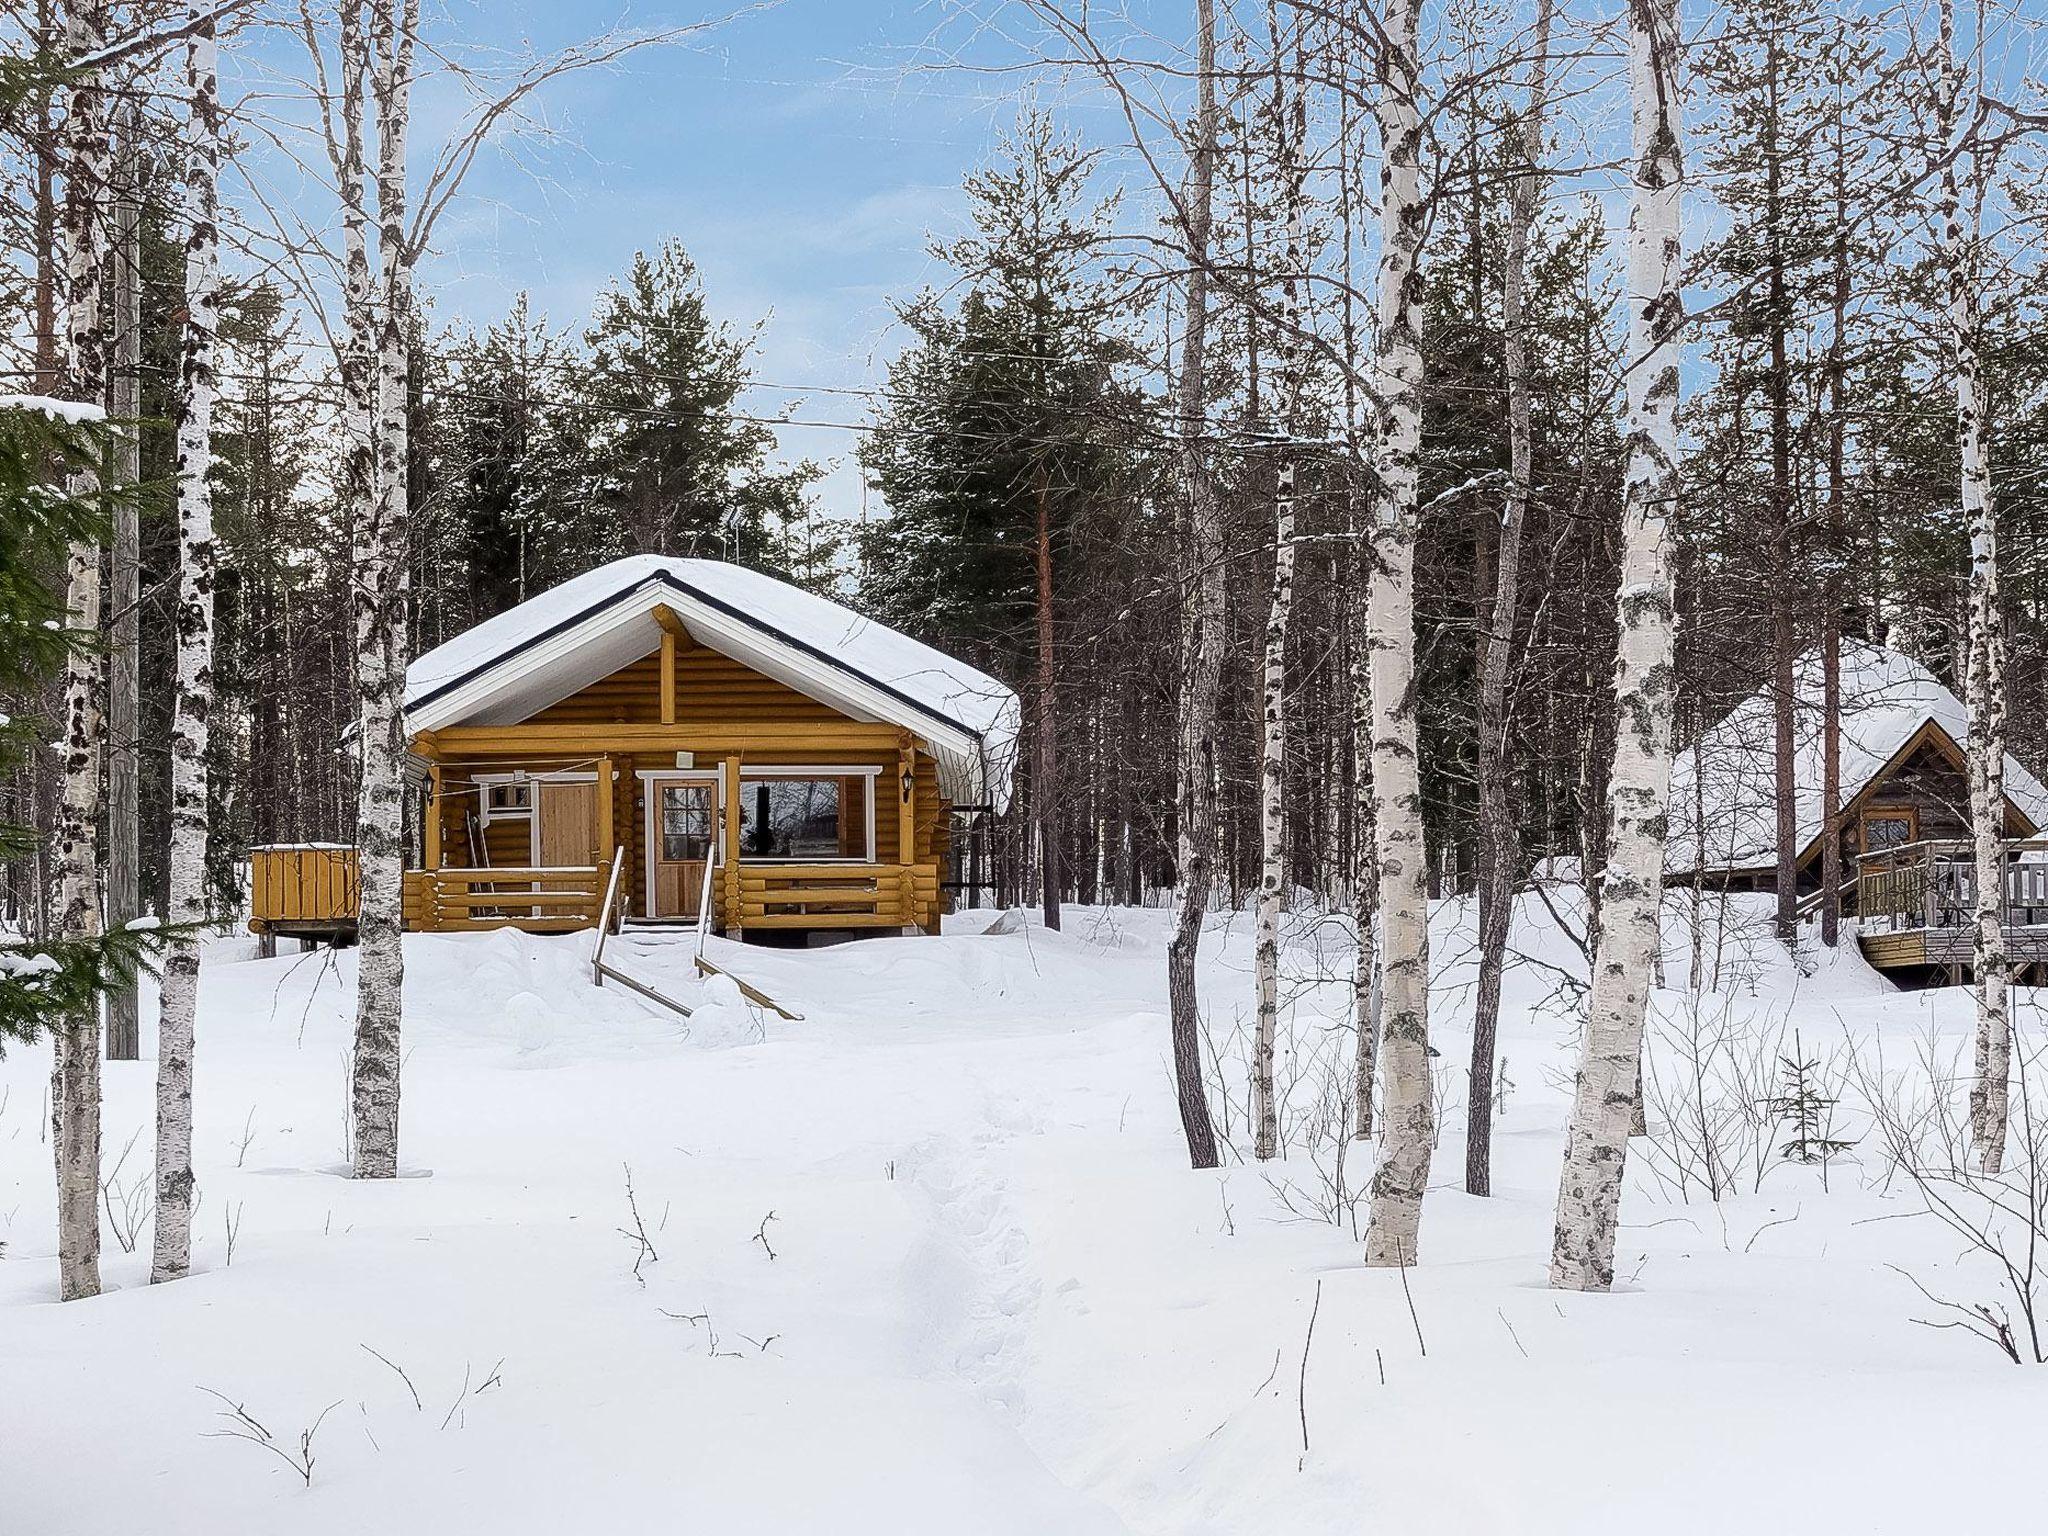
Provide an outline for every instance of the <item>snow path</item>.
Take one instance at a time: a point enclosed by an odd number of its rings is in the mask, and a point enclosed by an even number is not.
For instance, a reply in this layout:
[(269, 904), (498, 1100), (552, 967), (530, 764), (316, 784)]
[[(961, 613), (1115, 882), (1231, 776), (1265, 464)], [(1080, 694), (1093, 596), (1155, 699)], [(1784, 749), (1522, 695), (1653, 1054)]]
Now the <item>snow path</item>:
[[(2037, 1380), (1977, 1346), (1912, 1325), (1923, 1306), (1889, 1264), (1965, 1288), (1951, 1244), (1845, 1159), (1825, 1194), (1806, 1169), (1773, 1169), (1761, 1193), (1687, 1206), (1639, 1174), (1624, 1212), (1624, 1295), (1559, 1297), (1542, 1288), (1571, 1030), (1551, 995), (1573, 963), (1569, 938), (1525, 906), (1502, 1032), (1513, 1090), (1496, 1140), (1497, 1199), (1463, 1198), (1455, 1116), (1439, 1149), (1420, 1266), (1409, 1279), (1361, 1269), (1350, 1232), (1308, 1216), (1324, 1180), (1299, 1139), (1285, 1164), (1187, 1171), (1166, 1070), (1162, 913), (1070, 913), (1068, 932), (984, 936), (968, 914), (942, 938), (870, 941), (804, 953), (716, 944), (714, 957), (806, 1016), (795, 1025), (723, 1002), (683, 1024), (619, 989), (589, 987), (585, 941), (496, 936), (409, 939), (405, 1167), (395, 1187), (337, 1178), (351, 957), (254, 960), (233, 941), (211, 951), (201, 1000), (197, 1275), (159, 1289), (109, 1235), (106, 1298), (55, 1306), (41, 1050), (0, 1059), (0, 1529), (6, 1536), (491, 1531), (493, 1536), (647, 1528), (762, 1533), (1267, 1536), (1373, 1527), (1567, 1536), (1607, 1523), (1684, 1536), (1741, 1528), (1918, 1532), (1984, 1511), (2039, 1524), (2048, 1411)], [(1745, 929), (1707, 951), (1722, 962), (1721, 1006), (1797, 1022), (1809, 1044), (1885, 1036), (1903, 1052), (1923, 1030), (1967, 1047), (1968, 1007), (1958, 994), (1897, 996), (1850, 959), (1807, 979)], [(1343, 1058), (1348, 939), (1328, 925), (1293, 929), (1285, 965), (1297, 1007), (1280, 1070), (1296, 1130), (1312, 1119), (1323, 1065)], [(1219, 918), (1204, 953), (1213, 1034), (1225, 1050), (1250, 1005), (1250, 923)], [(1470, 936), (1443, 912), (1436, 945), (1447, 1099), (1460, 1102)], [(228, 1394), (290, 1446), (327, 1405), (310, 1488), (272, 1455), (226, 1438), (206, 1387)], [(621, 946), (634, 975), (702, 1003), (685, 939), (633, 935)], [(148, 1112), (150, 1063), (109, 1067), (108, 1166)], [(1595, 1406), (1620, 1425), (1614, 1453), (1591, 1468), (1573, 1459)], [(634, 1267), (624, 1167), (658, 1257)], [(136, 1152), (111, 1182), (117, 1212), (140, 1169)], [(1323, 1298), (1304, 1380), (1302, 1346), (1318, 1281)]]

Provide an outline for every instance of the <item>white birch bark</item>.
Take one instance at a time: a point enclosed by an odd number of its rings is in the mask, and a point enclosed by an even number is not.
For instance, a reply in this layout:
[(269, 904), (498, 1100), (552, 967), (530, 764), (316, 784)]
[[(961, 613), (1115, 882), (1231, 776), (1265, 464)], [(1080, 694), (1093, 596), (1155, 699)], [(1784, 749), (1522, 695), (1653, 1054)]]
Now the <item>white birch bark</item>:
[(1675, 619), (1665, 522), (1678, 492), (1677, 408), (1679, 395), (1683, 178), (1677, 0), (1631, 0), (1629, 60), (1634, 166), (1628, 257), (1628, 439), (1615, 680), (1617, 725), (1608, 795), (1608, 834), (1593, 982), (1559, 1193), (1550, 1279), (1555, 1288), (1610, 1289), (1624, 1167), (1639, 1095), (1641, 1043), (1656, 960), (1673, 731)]
[(1283, 209), (1282, 314), (1277, 367), (1283, 396), (1281, 430), (1286, 439), (1276, 467), (1275, 514), (1275, 562), (1265, 634), (1262, 677), (1261, 808), (1261, 876), (1256, 915), (1255, 952), (1256, 1015), (1252, 1078), (1255, 1157), (1267, 1161), (1278, 1154), (1278, 1134), (1274, 1071), (1277, 1026), (1279, 929), (1285, 906), (1285, 839), (1286, 649), (1294, 586), (1297, 457), (1291, 441), (1297, 431), (1300, 388), (1303, 264), (1301, 139), (1305, 133), (1305, 112), (1299, 89), (1291, 105), (1284, 87), (1284, 51), (1274, 6), (1267, 8), (1273, 51), (1272, 123)]
[(1372, 396), (1378, 412), (1379, 469), (1373, 507), (1374, 561), (1367, 592), (1374, 836), (1379, 881), (1382, 1002), (1379, 1054), (1383, 1104), (1380, 1150), (1372, 1182), (1365, 1262), (1377, 1266), (1412, 1264), (1417, 1258), (1421, 1209), (1432, 1149), (1433, 1112), (1428, 1039), (1428, 935), (1427, 872), (1414, 693), (1415, 634), (1413, 580), (1421, 426), (1422, 286), (1416, 263), (1426, 218), (1420, 190), (1419, 0), (1393, 0), (1386, 8), (1376, 111), (1382, 147), (1381, 233)]
[[(105, 384), (106, 356), (104, 277), (107, 238), (102, 218), (110, 161), (106, 95), (97, 69), (86, 69), (70, 85), (64, 129), (65, 191), (59, 230), (66, 309), (66, 393), (76, 401), (99, 405)], [(99, 1294), (100, 1022), (95, 1011), (66, 1021), (53, 1037), (51, 1110), (57, 1186), (60, 1298), (67, 1300)], [(99, 664), (92, 652), (74, 650), (67, 663), (63, 691), (63, 787), (57, 832), (56, 910), (60, 936), (88, 940), (102, 933), (97, 823), (101, 807), (100, 769), (105, 737), (98, 700)], [(69, 553), (66, 604), (72, 626), (89, 635), (101, 626), (100, 548), (94, 543), (79, 543)], [(63, 37), (67, 58), (91, 55), (107, 43), (108, 8), (104, 0), (73, 0)], [(75, 468), (69, 490), (80, 499), (98, 495), (101, 480), (94, 467)]]
[(407, 137), (418, 0), (373, 0), (370, 33), (379, 152), (376, 181), (381, 305), (377, 320), (374, 493), (366, 522), (358, 528), (355, 554), (360, 766), (356, 833), (361, 875), (357, 1017), (351, 1059), (354, 1171), (358, 1178), (393, 1178), (397, 1174), (403, 969), (401, 932), (404, 828), (402, 700), (406, 646), (407, 394), (412, 272), (406, 224)]
[(1219, 119), (1215, 85), (1216, 32), (1213, 0), (1197, 0), (1197, 105), (1188, 175), (1179, 219), (1187, 264), (1185, 314), (1178, 385), (1179, 465), (1186, 504), (1182, 533), (1177, 775), (1177, 864), (1179, 883), (1175, 928), (1167, 950), (1170, 1026), (1178, 1107), (1192, 1167), (1217, 1167), (1217, 1148), (1202, 1075), (1196, 965), (1205, 912), (1214, 882), (1218, 819), (1214, 774), (1224, 606), (1222, 536), (1207, 460), (1206, 349), (1210, 247)]
[(1939, 186), (1940, 241), (1953, 374), (1962, 510), (1971, 535), (1966, 682), (1969, 784), (1975, 894), (1973, 962), (1977, 1023), (1971, 1121), (1976, 1151), (1987, 1174), (2001, 1171), (2007, 1132), (2011, 1041), (2008, 958), (2004, 924), (2004, 652), (1999, 595), (1999, 561), (1995, 501), (1984, 435), (1977, 272), (1972, 232), (1965, 229), (1958, 164), (1968, 148), (1974, 176), (1982, 173), (1972, 145), (1958, 145), (1959, 97), (1968, 65), (1957, 55), (1954, 0), (1940, 0), (1940, 70), (1936, 118), (1944, 157)]
[(154, 1283), (180, 1278), (189, 1270), (195, 1183), (192, 1159), (192, 1082), (200, 956), (196, 927), (206, 919), (208, 778), (206, 759), (213, 690), (212, 665), (216, 553), (210, 481), (214, 368), (219, 292), (217, 181), (220, 143), (217, 46), (207, 4), (195, 4), (186, 60), (190, 121), (188, 173), (191, 228), (187, 239), (177, 455), (180, 580), (176, 611), (177, 685), (171, 748), (170, 919), (183, 931), (168, 944), (162, 983), (156, 1092), (156, 1208), (151, 1278)]
[[(111, 355), (108, 414), (122, 424), (114, 429), (111, 479), (121, 491), (112, 509), (112, 547), (109, 559), (107, 717), (105, 908), (108, 927), (117, 927), (140, 916), (138, 791), (139, 719), (139, 497), (133, 492), (140, 479), (140, 389), (141, 377), (140, 165), (142, 155), (140, 114), (132, 104), (123, 112), (113, 156), (118, 163), (110, 256), (112, 299), (108, 312)], [(110, 989), (105, 998), (106, 1060), (139, 1060), (138, 988), (132, 979)]]

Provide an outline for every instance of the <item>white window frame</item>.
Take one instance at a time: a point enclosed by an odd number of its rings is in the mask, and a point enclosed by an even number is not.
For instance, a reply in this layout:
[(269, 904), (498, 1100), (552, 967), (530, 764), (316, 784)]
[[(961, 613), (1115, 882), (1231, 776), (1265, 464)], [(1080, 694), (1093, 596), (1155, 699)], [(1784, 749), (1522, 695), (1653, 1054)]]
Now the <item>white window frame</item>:
[(774, 778), (797, 779), (829, 779), (860, 777), (867, 779), (864, 796), (866, 855), (822, 858), (745, 857), (741, 862), (764, 865), (787, 864), (823, 864), (872, 865), (877, 862), (876, 804), (877, 778), (887, 770), (877, 765), (818, 764), (749, 766), (743, 763), (740, 772), (742, 794), (748, 781)]

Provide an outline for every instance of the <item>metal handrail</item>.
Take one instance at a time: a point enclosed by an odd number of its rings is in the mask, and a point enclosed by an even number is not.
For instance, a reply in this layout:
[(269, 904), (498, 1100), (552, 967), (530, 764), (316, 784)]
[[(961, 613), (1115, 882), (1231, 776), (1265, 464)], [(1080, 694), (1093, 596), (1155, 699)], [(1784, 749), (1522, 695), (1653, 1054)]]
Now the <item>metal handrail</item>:
[(697, 926), (696, 955), (701, 959), (707, 942), (712, 912), (714, 875), (718, 866), (715, 858), (707, 858), (702, 889), (700, 893), (700, 907)]
[(626, 849), (622, 845), (616, 849), (603, 901), (598, 912), (597, 932), (592, 959), (594, 985), (602, 986), (604, 975), (603, 956), (605, 945), (611, 929), (611, 913), (620, 883)]

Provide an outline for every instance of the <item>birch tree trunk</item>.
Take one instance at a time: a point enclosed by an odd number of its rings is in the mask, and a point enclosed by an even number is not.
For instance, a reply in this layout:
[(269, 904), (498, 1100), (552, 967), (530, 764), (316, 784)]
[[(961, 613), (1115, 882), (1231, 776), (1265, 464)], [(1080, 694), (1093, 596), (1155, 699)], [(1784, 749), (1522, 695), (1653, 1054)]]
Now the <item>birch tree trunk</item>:
[(1218, 823), (1214, 773), (1224, 605), (1221, 531), (1207, 461), (1206, 349), (1210, 247), (1219, 116), (1215, 92), (1216, 30), (1213, 0), (1197, 0), (1197, 107), (1188, 177), (1179, 220), (1187, 265), (1184, 327), (1178, 385), (1180, 467), (1186, 505), (1182, 544), (1177, 815), (1178, 906), (1168, 953), (1170, 1024), (1178, 1105), (1192, 1166), (1202, 1169), (1218, 1166), (1217, 1148), (1203, 1080), (1196, 969), (1202, 926), (1215, 876), (1213, 863)]
[(401, 1048), (404, 753), (402, 706), (406, 641), (407, 397), (412, 275), (406, 221), (407, 135), (418, 0), (374, 0), (369, 29), (380, 153), (376, 179), (381, 312), (377, 317), (375, 487), (368, 520), (358, 531), (355, 551), (360, 765), (356, 826), (361, 876), (358, 1001), (351, 1067), (355, 1176), (390, 1179), (397, 1175)]
[(156, 1112), (156, 1207), (151, 1280), (157, 1282), (181, 1278), (189, 1269), (195, 1180), (192, 1162), (192, 1081), (200, 955), (195, 929), (207, 916), (208, 742), (213, 690), (212, 663), (216, 553), (210, 481), (214, 362), (219, 292), (217, 184), (220, 140), (217, 49), (208, 0), (191, 7), (195, 27), (186, 44), (190, 121), (189, 171), (191, 229), (187, 240), (177, 456), (180, 577), (176, 614), (177, 682), (171, 753), (170, 918), (184, 929), (168, 946), (161, 989)]
[[(104, 290), (106, 239), (102, 217), (110, 163), (106, 96), (97, 68), (82, 70), (70, 85), (64, 129), (65, 188), (59, 231), (66, 309), (65, 391), (72, 400), (96, 406), (102, 402), (106, 373)], [(100, 1023), (96, 1009), (71, 1019), (53, 1035), (51, 1110), (57, 1189), (60, 1298), (67, 1300), (98, 1295), (101, 1092)], [(100, 759), (105, 737), (98, 701), (99, 665), (92, 652), (74, 648), (67, 662), (63, 684), (64, 773), (57, 831), (56, 912), (59, 935), (90, 940), (102, 932), (97, 826), (101, 808)], [(80, 542), (69, 551), (66, 604), (72, 626), (91, 635), (101, 627), (100, 547)], [(104, 0), (73, 0), (63, 37), (66, 58), (93, 54), (107, 43), (108, 8)], [(95, 467), (74, 468), (69, 492), (82, 500), (98, 495), (102, 485)]]
[(1971, 540), (1966, 681), (1970, 802), (1975, 894), (1974, 974), (1978, 1017), (1971, 1115), (1976, 1150), (1987, 1174), (2001, 1171), (2007, 1131), (2011, 1038), (2008, 961), (2004, 924), (2004, 652), (1999, 595), (1999, 561), (1994, 494), (1984, 436), (1977, 271), (1972, 234), (1965, 230), (1957, 166), (1966, 149), (1972, 156), (1972, 175), (1983, 174), (1973, 146), (1957, 144), (1960, 93), (1968, 65), (1957, 55), (1954, 0), (1940, 0), (1940, 72), (1936, 116), (1944, 158), (1939, 193), (1941, 252), (1953, 369), (1962, 508)]
[(1473, 1035), (1468, 1079), (1466, 1189), (1472, 1195), (1490, 1195), (1490, 1161), (1499, 1006), (1521, 839), (1509, 804), (1507, 682), (1519, 595), (1520, 557), (1533, 459), (1528, 340), (1523, 312), (1530, 242), (1539, 209), (1553, 3), (1538, 0), (1528, 103), (1518, 128), (1519, 145), (1503, 276), (1502, 316), (1509, 433), (1509, 484), (1501, 516), (1492, 607), (1483, 637), (1479, 684), (1477, 777), (1481, 829), (1478, 907), (1479, 950)]
[(1639, 1094), (1641, 1044), (1657, 948), (1673, 730), (1675, 627), (1666, 533), (1667, 515), (1678, 493), (1677, 407), (1679, 394), (1683, 167), (1681, 151), (1677, 0), (1631, 0), (1629, 70), (1633, 124), (1634, 176), (1629, 236), (1628, 457), (1618, 611), (1619, 640), (1614, 684), (1618, 717), (1609, 787), (1607, 853), (1593, 981), (1559, 1195), (1550, 1279), (1558, 1289), (1610, 1289), (1624, 1166)]
[(1358, 636), (1353, 669), (1353, 741), (1361, 770), (1357, 774), (1352, 882), (1352, 910), (1355, 938), (1352, 1003), (1356, 1040), (1354, 1071), (1354, 1140), (1370, 1140), (1377, 1130), (1374, 1109), (1382, 1001), (1377, 934), (1379, 900), (1378, 866), (1373, 843), (1373, 800), (1371, 780), (1363, 770), (1371, 750), (1371, 699), (1367, 654), (1369, 635)]
[(1278, 1135), (1274, 1075), (1277, 1018), (1279, 929), (1285, 906), (1286, 868), (1285, 748), (1286, 744), (1286, 646), (1294, 592), (1297, 455), (1291, 441), (1297, 429), (1299, 412), (1303, 266), (1301, 139), (1305, 136), (1305, 110), (1298, 89), (1291, 107), (1284, 86), (1284, 50), (1273, 5), (1267, 8), (1273, 55), (1272, 120), (1285, 232), (1282, 272), (1282, 320), (1277, 362), (1283, 396), (1281, 432), (1290, 441), (1282, 447), (1276, 470), (1274, 542), (1275, 562), (1264, 641), (1260, 790), (1261, 875), (1255, 935), (1256, 1019), (1252, 1077), (1255, 1157), (1267, 1161), (1278, 1154)]
[(1367, 592), (1374, 836), (1380, 899), (1382, 1006), (1379, 1054), (1384, 1083), (1380, 1151), (1372, 1183), (1365, 1262), (1376, 1267), (1414, 1263), (1433, 1138), (1433, 1114), (1428, 1037), (1429, 964), (1427, 870), (1414, 691), (1415, 636), (1413, 577), (1419, 471), (1422, 291), (1416, 260), (1425, 224), (1419, 165), (1422, 130), (1419, 103), (1418, 25), (1420, 0), (1393, 0), (1386, 9), (1376, 104), (1382, 149), (1381, 234), (1372, 397), (1378, 413), (1379, 472), (1373, 500), (1374, 561)]
[[(112, 368), (108, 389), (110, 414), (118, 422), (113, 435), (113, 484), (121, 490), (112, 508), (113, 537), (109, 571), (109, 657), (107, 691), (107, 807), (106, 912), (109, 925), (118, 927), (140, 916), (138, 783), (139, 729), (139, 530), (140, 429), (141, 295), (139, 208), (140, 116), (132, 107), (122, 114), (111, 260), (114, 290), (111, 320)], [(106, 1059), (132, 1062), (140, 1057), (138, 987), (132, 978), (106, 992)]]

